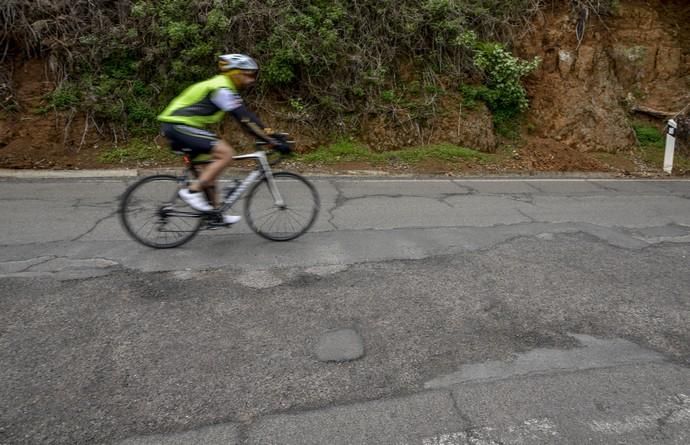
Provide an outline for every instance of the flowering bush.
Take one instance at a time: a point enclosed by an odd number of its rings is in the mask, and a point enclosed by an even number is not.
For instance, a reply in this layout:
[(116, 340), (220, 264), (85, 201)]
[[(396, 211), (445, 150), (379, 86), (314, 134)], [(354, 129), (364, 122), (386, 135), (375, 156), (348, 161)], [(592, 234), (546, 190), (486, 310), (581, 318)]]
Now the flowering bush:
[(537, 57), (530, 61), (520, 59), (512, 54), (500, 43), (486, 42), (480, 42), (474, 33), (468, 32), (462, 36), (461, 43), (471, 48), (474, 52), (473, 60), (476, 67), (481, 73), (484, 79), (483, 86), (465, 89), (465, 94), (470, 96), (471, 100), (483, 100), (492, 111), (510, 114), (517, 114), (525, 110), (529, 105), (526, 91), (522, 84), (522, 79), (537, 68), (541, 59)]

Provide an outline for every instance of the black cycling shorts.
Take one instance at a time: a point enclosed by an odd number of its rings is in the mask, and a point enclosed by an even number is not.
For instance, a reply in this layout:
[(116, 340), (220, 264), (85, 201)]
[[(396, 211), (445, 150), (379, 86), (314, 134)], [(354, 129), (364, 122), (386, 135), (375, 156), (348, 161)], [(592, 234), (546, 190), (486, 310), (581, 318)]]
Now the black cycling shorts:
[(171, 151), (186, 153), (192, 155), (205, 154), (209, 154), (219, 140), (214, 133), (198, 128), (181, 124), (163, 123), (161, 127), (161, 132), (170, 142)]

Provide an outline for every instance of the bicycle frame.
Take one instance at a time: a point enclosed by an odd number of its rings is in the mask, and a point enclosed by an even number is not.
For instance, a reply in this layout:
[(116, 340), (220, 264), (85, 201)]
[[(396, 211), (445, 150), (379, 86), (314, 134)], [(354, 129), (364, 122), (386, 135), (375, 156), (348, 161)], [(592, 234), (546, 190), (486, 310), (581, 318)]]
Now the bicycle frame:
[[(276, 206), (280, 207), (284, 207), (284, 202), (275, 183), (271, 167), (265, 151), (257, 151), (252, 153), (234, 156), (233, 159), (238, 160), (254, 159), (258, 164), (257, 168), (248, 174), (233, 191), (229, 196), (224, 197), (221, 207), (212, 213), (218, 212), (222, 213), (231, 208), (233, 204), (237, 201), (250, 186), (265, 176), (267, 181)], [(189, 159), (185, 159), (193, 176), (197, 177), (198, 173)]]

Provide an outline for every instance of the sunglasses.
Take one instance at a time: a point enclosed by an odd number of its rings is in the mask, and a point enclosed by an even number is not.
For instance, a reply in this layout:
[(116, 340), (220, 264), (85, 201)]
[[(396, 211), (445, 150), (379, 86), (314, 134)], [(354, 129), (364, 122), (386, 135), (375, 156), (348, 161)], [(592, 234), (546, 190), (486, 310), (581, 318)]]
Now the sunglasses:
[(240, 71), (239, 75), (240, 74), (243, 75), (243, 76), (248, 78), (255, 79), (258, 77), (258, 72), (256, 71)]

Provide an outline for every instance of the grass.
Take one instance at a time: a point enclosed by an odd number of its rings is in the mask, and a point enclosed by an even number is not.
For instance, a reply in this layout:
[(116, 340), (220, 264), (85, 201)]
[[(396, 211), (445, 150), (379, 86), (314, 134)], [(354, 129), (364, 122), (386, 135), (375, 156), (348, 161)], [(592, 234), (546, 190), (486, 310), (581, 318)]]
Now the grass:
[[(640, 122), (633, 122), (633, 128), (639, 141), (642, 154), (642, 160), (646, 163), (662, 169), (665, 153), (666, 136), (657, 128)], [(690, 158), (679, 154), (677, 146), (674, 158), (674, 170), (681, 171), (690, 171)]]
[(101, 163), (113, 164), (136, 163), (156, 163), (173, 161), (178, 157), (165, 148), (161, 148), (151, 141), (140, 139), (132, 139), (127, 145), (115, 147), (101, 154), (98, 159)]
[[(373, 165), (392, 164), (401, 164), (413, 166), (426, 161), (435, 161), (449, 163), (460, 163), (464, 162), (483, 163), (496, 159), (496, 155), (488, 154), (462, 147), (449, 144), (442, 144), (416, 147), (398, 150), (382, 152), (372, 151), (364, 145), (353, 141), (347, 140), (316, 149), (308, 153), (296, 155), (295, 160), (308, 165), (333, 165), (344, 162), (365, 162)], [(177, 159), (176, 155), (148, 140), (141, 138), (135, 138), (125, 145), (115, 147), (101, 154), (98, 159), (102, 164), (147, 164), (166, 163)]]
[(343, 141), (321, 148), (320, 148), (305, 154), (298, 156), (298, 160), (306, 163), (319, 164), (332, 164), (340, 162), (347, 162), (371, 160), (377, 153), (371, 153), (369, 149), (362, 145), (349, 141)]
[(374, 152), (365, 146), (351, 141), (342, 141), (325, 147), (319, 148), (311, 152), (299, 156), (297, 160), (309, 164), (336, 164), (342, 162), (367, 162), (373, 164), (396, 162), (412, 165), (425, 161), (432, 160), (451, 162), (471, 161), (480, 163), (492, 159), (492, 155), (466, 148), (449, 144), (442, 144), (416, 147), (398, 150), (382, 152)]
[(655, 127), (639, 122), (634, 122), (632, 125), (641, 147), (645, 149), (652, 148), (659, 148), (663, 149), (665, 146), (665, 139), (663, 134)]

